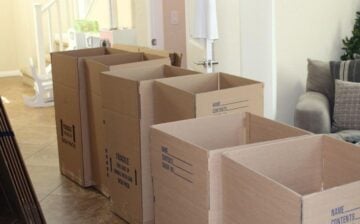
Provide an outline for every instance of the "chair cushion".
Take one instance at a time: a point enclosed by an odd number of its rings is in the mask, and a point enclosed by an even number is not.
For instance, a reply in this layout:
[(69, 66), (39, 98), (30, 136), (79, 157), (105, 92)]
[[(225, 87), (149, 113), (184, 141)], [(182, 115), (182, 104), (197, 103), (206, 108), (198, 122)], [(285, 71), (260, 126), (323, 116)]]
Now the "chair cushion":
[(333, 118), (334, 119), (333, 126), (333, 131), (350, 130), (360, 130), (360, 83), (349, 82), (345, 81), (337, 80), (335, 82), (335, 102)]
[(346, 131), (341, 131), (337, 133), (331, 134), (330, 136), (334, 137), (340, 140), (343, 140), (350, 143), (357, 144), (359, 145), (360, 143), (360, 130), (344, 130)]
[(325, 62), (321, 61), (308, 59), (308, 74), (306, 86), (306, 90), (309, 91), (322, 93), (324, 95), (328, 98), (331, 110), (333, 110), (332, 109), (334, 105), (334, 79), (331, 73), (330, 64), (329, 62)]

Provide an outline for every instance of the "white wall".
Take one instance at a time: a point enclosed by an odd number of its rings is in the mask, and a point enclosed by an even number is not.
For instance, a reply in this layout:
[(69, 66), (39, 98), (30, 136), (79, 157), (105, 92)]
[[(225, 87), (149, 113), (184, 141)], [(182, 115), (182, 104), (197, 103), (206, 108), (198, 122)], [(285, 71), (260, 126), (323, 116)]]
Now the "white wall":
[(264, 82), (264, 115), (271, 119), (275, 118), (276, 110), (276, 72), (275, 55), (274, 18), (274, 0), (240, 0), (240, 49), (241, 55), (239, 60), (241, 68), (241, 75), (250, 78)]
[(13, 6), (13, 1), (0, 1), (0, 31), (1, 29), (0, 38), (0, 71), (5, 71), (17, 69), (16, 56), (13, 52), (16, 47), (16, 40), (14, 39), (15, 35), (15, 29), (13, 26), (15, 20), (14, 19), (13, 9), (14, 5)]
[(338, 60), (342, 53), (341, 46), (341, 41), (346, 35), (350, 35), (354, 22), (355, 16), (355, 12), (360, 9), (360, 0), (354, 0), (339, 1), (331, 0), (276, 0), (276, 31), (278, 86), (278, 100), (277, 119), (285, 122), (292, 123), (294, 110), (298, 97), (305, 91), (305, 83), (307, 75), (307, 58), (326, 60)]
[[(87, 19), (91, 20), (95, 20), (98, 21), (100, 29), (101, 28), (109, 28), (110, 24), (109, 5), (109, 1), (107, 0), (106, 1), (102, 0), (95, 0), (93, 5), (92, 6), (88, 16)], [(133, 26), (132, 22), (131, 7), (132, 9), (133, 0), (117, 0), (118, 19), (118, 23), (119, 27), (127, 27), (129, 28)], [(88, 0), (88, 2), (92, 2), (90, 1)]]
[(141, 46), (151, 46), (151, 25), (150, 12), (151, 10), (150, 5), (150, 1), (148, 0), (133, 0), (134, 13), (133, 20), (133, 24), (136, 30), (137, 34), (137, 44)]

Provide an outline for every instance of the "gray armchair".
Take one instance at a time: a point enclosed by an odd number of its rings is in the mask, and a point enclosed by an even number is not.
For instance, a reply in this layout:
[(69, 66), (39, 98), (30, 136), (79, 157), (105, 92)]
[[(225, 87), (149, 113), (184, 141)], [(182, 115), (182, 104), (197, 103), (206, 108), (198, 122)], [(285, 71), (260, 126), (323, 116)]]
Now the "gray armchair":
[(308, 75), (306, 87), (306, 93), (300, 97), (295, 109), (294, 120), (294, 125), (298, 127), (317, 134), (329, 134), (334, 137), (340, 139), (353, 143), (360, 144), (360, 130), (343, 130), (335, 133), (332, 127), (333, 126), (332, 119), (334, 107), (334, 96), (335, 94), (334, 79), (331, 73), (329, 63), (312, 60), (308, 60)]
[(310, 91), (301, 96), (296, 106), (294, 121), (295, 126), (309, 131), (318, 134), (324, 134), (331, 133), (331, 123), (330, 106), (328, 98), (324, 95), (320, 93)]

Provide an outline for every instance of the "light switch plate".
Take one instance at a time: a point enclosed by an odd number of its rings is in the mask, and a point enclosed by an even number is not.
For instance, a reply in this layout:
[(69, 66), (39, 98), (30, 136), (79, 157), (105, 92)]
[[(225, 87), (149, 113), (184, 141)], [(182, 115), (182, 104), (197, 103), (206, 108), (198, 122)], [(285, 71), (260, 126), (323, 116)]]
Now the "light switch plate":
[(170, 21), (172, 25), (176, 25), (179, 24), (179, 15), (178, 11), (175, 10), (171, 11), (170, 19), (172, 20)]

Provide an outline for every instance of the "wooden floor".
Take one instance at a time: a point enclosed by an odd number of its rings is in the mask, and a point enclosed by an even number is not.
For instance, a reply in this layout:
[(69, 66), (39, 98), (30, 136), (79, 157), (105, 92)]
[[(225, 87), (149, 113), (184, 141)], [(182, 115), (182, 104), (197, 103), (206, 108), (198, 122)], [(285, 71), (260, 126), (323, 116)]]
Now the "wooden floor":
[(56, 137), (54, 111), (54, 107), (37, 109), (26, 107), (23, 102), (22, 95), (33, 95), (32, 89), (22, 83), (20, 78), (16, 77), (10, 78), (0, 78), (0, 94), (4, 100), (6, 109), (12, 125), (24, 159), (33, 184), (48, 224), (61, 224), (84, 223), (88, 224), (97, 223), (117, 223), (121, 224), (125, 223), (111, 212), (108, 200), (100, 194), (91, 189), (83, 189), (60, 174), (59, 167)]

